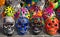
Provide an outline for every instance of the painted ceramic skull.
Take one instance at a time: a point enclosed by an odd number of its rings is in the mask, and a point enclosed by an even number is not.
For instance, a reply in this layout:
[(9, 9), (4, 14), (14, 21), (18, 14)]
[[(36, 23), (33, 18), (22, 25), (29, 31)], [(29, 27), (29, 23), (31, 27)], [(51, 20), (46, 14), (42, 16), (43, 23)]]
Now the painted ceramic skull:
[(7, 17), (7, 16), (3, 18), (3, 29), (5, 34), (9, 34), (9, 35), (14, 33), (14, 28), (15, 22), (13, 18), (11, 17)]
[(32, 6), (31, 10), (30, 11), (30, 15), (31, 19), (33, 17), (42, 17), (42, 10), (39, 10), (41, 9), (37, 6)]
[(4, 11), (6, 16), (14, 16), (15, 12), (14, 8), (11, 6), (7, 6)]
[(51, 35), (55, 35), (57, 32), (59, 28), (59, 22), (57, 18), (48, 18), (45, 22), (45, 28), (47, 33)]
[(19, 17), (21, 18), (17, 18), (19, 19), (17, 20), (15, 25), (17, 29), (17, 31), (19, 35), (23, 35), (27, 33), (27, 31), (29, 28), (29, 20), (25, 17)]
[(35, 34), (39, 34), (41, 31), (44, 24), (43, 18), (37, 17), (31, 19), (31, 25), (30, 23), (31, 27), (32, 28), (30, 28), (32, 33)]
[(55, 13), (51, 7), (47, 7), (47, 9), (46, 7), (43, 13), (43, 18), (46, 19), (50, 17), (55, 17), (56, 16)]
[(29, 20), (30, 15), (28, 9), (23, 7), (21, 9), (20, 16), (25, 17), (27, 17)]

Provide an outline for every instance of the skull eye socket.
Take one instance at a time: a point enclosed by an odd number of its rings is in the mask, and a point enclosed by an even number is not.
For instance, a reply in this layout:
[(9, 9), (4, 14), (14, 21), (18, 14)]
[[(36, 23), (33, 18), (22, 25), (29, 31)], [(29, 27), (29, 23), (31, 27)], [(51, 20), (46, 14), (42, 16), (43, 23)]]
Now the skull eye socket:
[(51, 24), (52, 23), (48, 23), (49, 27)]
[(24, 15), (24, 12), (23, 13)]
[(12, 26), (13, 26), (13, 23), (9, 24)]
[(53, 21), (52, 21), (53, 23), (55, 22)]
[(4, 24), (4, 26), (9, 26), (6, 24)]
[(7, 22), (7, 25), (11, 25), (12, 27), (13, 23), (11, 23)]
[(54, 25), (57, 26), (57, 24)]

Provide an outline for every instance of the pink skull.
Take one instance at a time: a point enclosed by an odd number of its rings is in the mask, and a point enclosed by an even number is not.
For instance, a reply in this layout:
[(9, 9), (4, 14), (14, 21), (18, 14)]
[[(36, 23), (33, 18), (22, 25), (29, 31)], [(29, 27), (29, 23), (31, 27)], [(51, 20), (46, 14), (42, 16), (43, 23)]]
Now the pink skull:
[(27, 8), (23, 8), (22, 6), (21, 10), (22, 16), (25, 17), (25, 15), (28, 13), (28, 9)]
[(54, 17), (54, 13), (55, 13), (51, 7), (46, 7), (48, 8), (45, 8), (43, 15), (44, 19), (46, 19), (52, 16), (53, 15)]
[(49, 7), (47, 7), (47, 9), (46, 7), (44, 11), (46, 12), (46, 13), (51, 15), (53, 13), (53, 9)]

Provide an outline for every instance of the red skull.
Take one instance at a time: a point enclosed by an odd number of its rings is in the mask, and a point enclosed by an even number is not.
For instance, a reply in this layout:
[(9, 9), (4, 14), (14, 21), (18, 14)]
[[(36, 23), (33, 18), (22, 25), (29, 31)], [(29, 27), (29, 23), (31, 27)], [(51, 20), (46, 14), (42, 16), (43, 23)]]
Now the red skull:
[(56, 34), (58, 29), (59, 29), (59, 22), (57, 18), (53, 18), (52, 20), (52, 18), (48, 18), (45, 22), (45, 28), (47, 33), (51, 35), (55, 35)]

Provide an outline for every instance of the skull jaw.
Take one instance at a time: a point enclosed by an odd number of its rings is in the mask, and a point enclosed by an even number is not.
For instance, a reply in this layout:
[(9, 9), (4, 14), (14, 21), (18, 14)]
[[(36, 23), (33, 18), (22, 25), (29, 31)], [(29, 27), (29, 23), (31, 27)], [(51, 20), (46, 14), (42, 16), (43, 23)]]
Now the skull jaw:
[(57, 30), (47, 30), (47, 33), (51, 35), (55, 35), (57, 32)]
[(27, 31), (23, 31), (17, 30), (18, 34), (20, 35), (24, 35), (28, 32)]
[(6, 30), (8, 31), (4, 30), (4, 32), (5, 34), (10, 35), (14, 33), (14, 29), (12, 30)]
[(34, 35), (38, 35), (40, 32), (40, 30), (35, 31), (33, 30), (32, 32)]
[(37, 29), (33, 29), (32, 32), (35, 36), (36, 35), (40, 33), (41, 31), (38, 27)]

